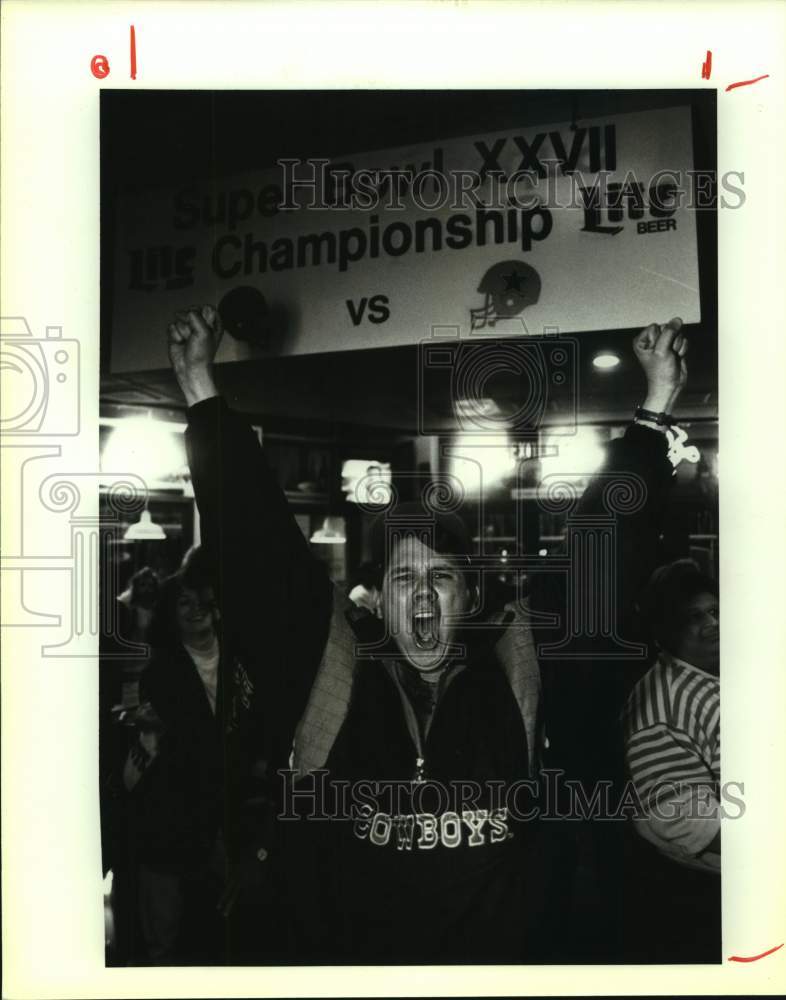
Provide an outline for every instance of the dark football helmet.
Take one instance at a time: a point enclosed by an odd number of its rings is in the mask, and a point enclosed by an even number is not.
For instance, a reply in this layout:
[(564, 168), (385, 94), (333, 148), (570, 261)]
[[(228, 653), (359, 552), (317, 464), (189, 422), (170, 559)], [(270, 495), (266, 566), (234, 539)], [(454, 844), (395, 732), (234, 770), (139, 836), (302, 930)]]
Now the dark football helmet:
[(471, 330), (495, 325), (498, 319), (508, 319), (516, 316), (527, 306), (537, 302), (540, 294), (541, 284), (540, 277), (533, 267), (521, 261), (508, 261), (495, 264), (487, 270), (478, 288), (478, 292), (484, 296), (484, 303), (482, 307), (470, 310), (471, 322)]
[(268, 308), (264, 297), (258, 289), (250, 286), (238, 286), (226, 293), (218, 304), (218, 310), (224, 329), (236, 339), (257, 346), (265, 346), (269, 328)]

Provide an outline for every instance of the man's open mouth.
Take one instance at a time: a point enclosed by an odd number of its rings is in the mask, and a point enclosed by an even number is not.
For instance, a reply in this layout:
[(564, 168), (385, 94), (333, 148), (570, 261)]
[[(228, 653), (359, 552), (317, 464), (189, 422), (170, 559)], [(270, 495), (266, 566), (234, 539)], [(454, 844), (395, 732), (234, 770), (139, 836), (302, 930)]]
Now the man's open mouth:
[(437, 609), (414, 611), (412, 618), (412, 632), (415, 643), (418, 648), (424, 650), (433, 650), (439, 642), (439, 613)]

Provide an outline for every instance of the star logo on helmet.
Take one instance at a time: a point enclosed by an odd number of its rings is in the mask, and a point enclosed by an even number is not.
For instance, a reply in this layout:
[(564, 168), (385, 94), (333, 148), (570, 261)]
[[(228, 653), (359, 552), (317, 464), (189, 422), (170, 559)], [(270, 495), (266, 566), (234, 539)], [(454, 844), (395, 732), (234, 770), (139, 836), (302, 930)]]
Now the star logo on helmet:
[(512, 270), (510, 273), (502, 276), (505, 283), (504, 291), (514, 291), (522, 295), (522, 282), (524, 281), (524, 277), (522, 274)]
[(485, 273), (477, 289), (484, 297), (482, 306), (470, 309), (471, 329), (494, 328), (499, 320), (508, 320), (519, 315), (525, 308), (536, 303), (540, 297), (541, 280), (536, 270), (524, 261), (508, 260), (492, 265)]

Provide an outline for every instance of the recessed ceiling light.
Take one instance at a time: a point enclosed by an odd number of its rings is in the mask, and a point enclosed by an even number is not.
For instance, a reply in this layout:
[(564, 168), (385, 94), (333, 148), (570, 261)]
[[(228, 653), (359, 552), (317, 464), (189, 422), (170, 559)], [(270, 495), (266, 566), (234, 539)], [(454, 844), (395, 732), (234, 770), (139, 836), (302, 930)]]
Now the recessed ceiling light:
[(609, 370), (618, 366), (620, 362), (620, 358), (616, 354), (609, 352), (601, 352), (594, 357), (592, 361), (593, 366), (602, 370)]

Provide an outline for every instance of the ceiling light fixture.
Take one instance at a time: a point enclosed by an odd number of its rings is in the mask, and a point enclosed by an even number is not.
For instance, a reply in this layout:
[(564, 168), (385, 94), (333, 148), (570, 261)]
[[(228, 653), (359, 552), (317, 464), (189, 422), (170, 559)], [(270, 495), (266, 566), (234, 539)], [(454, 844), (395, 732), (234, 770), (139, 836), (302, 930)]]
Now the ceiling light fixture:
[(619, 356), (611, 352), (606, 351), (598, 354), (593, 358), (592, 363), (595, 368), (602, 370), (610, 370), (615, 368), (620, 364), (620, 360)]
[(346, 541), (343, 518), (338, 517), (326, 517), (321, 528), (315, 531), (309, 540), (313, 544), (344, 544)]
[(153, 522), (149, 511), (146, 507), (140, 514), (139, 521), (130, 525), (124, 534), (124, 541), (141, 541), (166, 540), (166, 535), (161, 526)]

